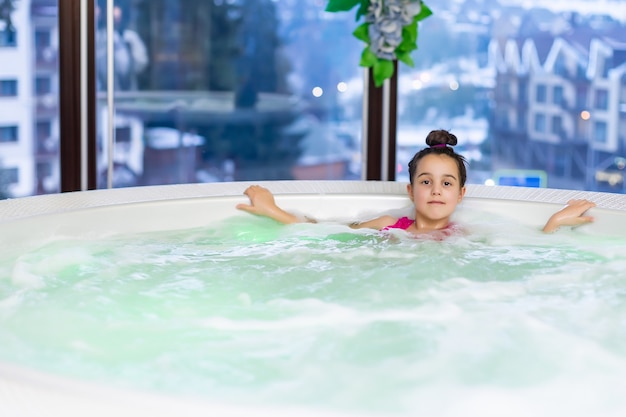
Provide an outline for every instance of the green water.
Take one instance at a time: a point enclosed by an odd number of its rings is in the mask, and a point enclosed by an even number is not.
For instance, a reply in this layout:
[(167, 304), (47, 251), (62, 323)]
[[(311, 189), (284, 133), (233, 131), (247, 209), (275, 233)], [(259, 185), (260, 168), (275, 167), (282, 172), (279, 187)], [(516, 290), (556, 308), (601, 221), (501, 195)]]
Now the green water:
[(327, 224), (282, 226), (249, 215), (204, 228), (97, 239), (56, 240), (7, 260), (0, 267), (0, 359), (45, 371), (114, 385), (251, 405), (292, 406), (359, 414), (444, 415), (487, 415), (480, 411), (507, 410), (506, 415), (592, 415), (606, 415), (626, 409), (623, 387), (626, 366), (626, 240), (585, 235), (576, 231), (547, 236), (521, 225), (505, 231), (492, 225), (473, 225), (469, 234), (439, 242), (371, 231), (353, 231), (344, 226)]

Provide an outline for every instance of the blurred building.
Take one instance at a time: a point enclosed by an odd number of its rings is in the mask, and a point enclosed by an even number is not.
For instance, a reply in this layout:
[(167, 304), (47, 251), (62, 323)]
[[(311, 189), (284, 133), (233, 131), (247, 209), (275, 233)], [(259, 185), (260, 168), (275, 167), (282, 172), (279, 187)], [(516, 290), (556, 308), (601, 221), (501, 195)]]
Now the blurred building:
[(57, 0), (21, 0), (15, 3), (16, 9), (11, 15), (13, 28), (7, 28), (5, 22), (0, 22), (0, 102), (0, 170), (4, 183), (10, 196), (17, 197), (58, 191), (59, 175), (58, 148), (59, 144), (58, 89), (58, 63)]
[(530, 36), (494, 40), (490, 46), (490, 58), (496, 69), (496, 86), (494, 92), (494, 112), (492, 120), (493, 154), (495, 168), (534, 168), (547, 170), (549, 187), (624, 192), (623, 172), (624, 165), (622, 156), (626, 155), (626, 33), (622, 26), (602, 31), (582, 27), (556, 34), (549, 32), (536, 32)]

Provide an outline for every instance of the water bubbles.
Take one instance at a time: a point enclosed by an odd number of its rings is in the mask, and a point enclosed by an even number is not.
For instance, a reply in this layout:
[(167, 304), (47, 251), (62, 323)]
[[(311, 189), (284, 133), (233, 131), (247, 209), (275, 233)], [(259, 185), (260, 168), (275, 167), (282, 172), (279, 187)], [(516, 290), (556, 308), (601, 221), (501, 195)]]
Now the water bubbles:
[[(336, 407), (349, 413), (361, 414), (372, 411), (413, 415), (425, 411), (434, 416), (472, 415), (470, 409), (509, 414), (513, 403), (534, 415), (593, 415), (594, 408), (611, 404), (616, 410), (626, 406), (618, 383), (626, 372), (626, 344), (620, 331), (626, 321), (623, 238), (605, 242), (591, 236), (562, 234), (558, 243), (536, 230), (514, 225), (505, 233), (496, 219), (469, 216), (468, 234), (440, 241), (416, 239), (402, 232), (388, 233), (350, 229), (344, 225), (306, 224), (284, 226), (255, 219), (240, 219), (214, 227), (113, 237), (108, 239), (54, 242), (12, 260), (0, 270), (12, 274), (0, 283), (0, 361), (27, 357), (31, 365), (59, 373), (68, 372), (150, 390), (200, 395), (205, 398), (236, 402), (244, 396), (250, 404)], [(586, 397), (579, 380), (593, 384), (595, 398)], [(440, 398), (453, 395), (456, 400), (442, 405)]]

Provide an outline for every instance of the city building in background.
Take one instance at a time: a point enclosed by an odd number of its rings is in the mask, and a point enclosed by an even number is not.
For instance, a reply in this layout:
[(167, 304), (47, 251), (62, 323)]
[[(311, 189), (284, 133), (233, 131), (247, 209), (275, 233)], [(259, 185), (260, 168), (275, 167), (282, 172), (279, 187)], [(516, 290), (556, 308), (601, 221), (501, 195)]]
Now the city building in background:
[(0, 108), (0, 195), (7, 197), (49, 193), (58, 191), (59, 164), (58, 159), (58, 86), (56, 1), (39, 0), (2, 1), (3, 10), (12, 10), (0, 23)]
[[(450, 129), (459, 136), (461, 150), (470, 160), (469, 181), (492, 184), (513, 184), (602, 191), (624, 192), (625, 138), (623, 134), (624, 92), (623, 81), (626, 3), (579, 1), (549, 3), (494, 0), (457, 2), (445, 0), (432, 5), (434, 15), (420, 27), (420, 49), (417, 53), (415, 70), (402, 76), (399, 91), (398, 161), (404, 161), (423, 144), (423, 136), (432, 127)], [(398, 178), (408, 180), (405, 166), (398, 164)]]
[(58, 55), (59, 47), (58, 43), (57, 0), (31, 0), (30, 18), (31, 28), (31, 54), (27, 54), (31, 59), (33, 71), (32, 90), (33, 102), (32, 121), (32, 140), (34, 144), (34, 163), (35, 171), (34, 194), (44, 194), (58, 192), (60, 179), (59, 158), (60, 135), (59, 130), (59, 103), (58, 99), (59, 87)]
[(517, 36), (493, 40), (491, 47), (492, 58), (497, 71), (494, 95), (494, 113), (492, 118), (493, 150), (493, 165), (498, 166), (545, 170), (550, 187), (625, 192), (624, 175), (626, 148), (626, 33), (623, 25), (611, 19), (584, 18), (574, 13), (566, 16), (555, 16), (544, 22), (549, 30), (541, 30), (538, 24), (525, 28)]

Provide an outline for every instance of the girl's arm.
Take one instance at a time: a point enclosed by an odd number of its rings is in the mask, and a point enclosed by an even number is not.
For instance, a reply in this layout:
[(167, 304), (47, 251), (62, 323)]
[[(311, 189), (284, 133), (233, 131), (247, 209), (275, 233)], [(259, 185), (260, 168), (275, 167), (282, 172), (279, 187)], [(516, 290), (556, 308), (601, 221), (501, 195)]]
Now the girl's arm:
[(380, 217), (362, 222), (355, 222), (350, 224), (349, 226), (354, 229), (361, 229), (366, 228), (378, 230), (381, 230), (386, 227), (394, 224), (398, 220), (391, 216), (386, 215)]
[[(301, 223), (305, 222), (316, 223), (316, 220), (305, 217), (300, 217), (286, 211), (277, 206), (273, 194), (267, 189), (258, 185), (252, 185), (243, 192), (250, 200), (250, 204), (246, 204), (242, 203), (237, 205), (236, 208), (256, 215), (267, 217), (284, 224)], [(394, 224), (397, 219), (390, 216), (382, 216), (374, 219), (362, 222), (356, 222), (349, 225), (353, 229), (369, 228), (380, 230), (387, 226)]]
[(595, 207), (595, 203), (587, 200), (570, 200), (567, 205), (567, 206), (553, 214), (544, 226), (543, 231), (548, 233), (556, 231), (560, 226), (576, 226), (591, 222), (595, 219), (591, 216), (585, 215), (585, 212), (591, 208)]

